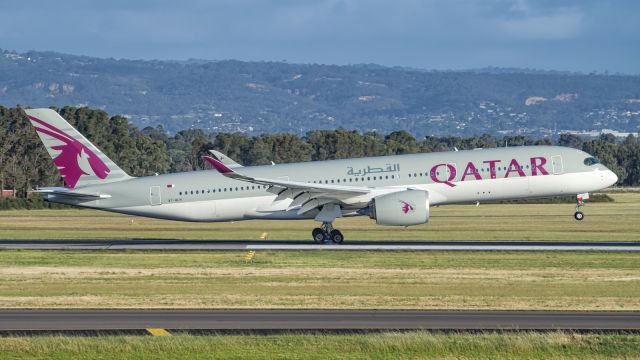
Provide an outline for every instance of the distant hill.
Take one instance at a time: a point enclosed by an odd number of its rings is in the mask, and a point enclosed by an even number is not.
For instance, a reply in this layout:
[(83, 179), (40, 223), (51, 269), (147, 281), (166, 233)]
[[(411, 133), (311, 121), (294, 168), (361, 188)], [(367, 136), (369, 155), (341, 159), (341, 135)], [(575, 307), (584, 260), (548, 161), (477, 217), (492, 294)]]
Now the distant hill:
[(208, 131), (243, 132), (252, 134), (284, 131), (303, 134), (310, 130), (344, 128), (387, 133), (401, 128), (417, 136), (431, 135), (520, 134), (547, 136), (565, 130), (588, 131), (606, 128), (623, 132), (638, 132), (640, 128), (640, 77), (627, 75), (579, 74), (530, 70), (490, 68), (465, 71), (430, 71), (373, 65), (340, 66), (275, 62), (209, 61), (150, 61), (105, 59), (46, 52), (18, 53), (0, 50), (0, 105), (46, 106), (83, 105), (105, 109), (111, 114), (124, 114), (138, 127), (162, 125), (165, 130), (172, 132), (188, 128), (201, 128)]

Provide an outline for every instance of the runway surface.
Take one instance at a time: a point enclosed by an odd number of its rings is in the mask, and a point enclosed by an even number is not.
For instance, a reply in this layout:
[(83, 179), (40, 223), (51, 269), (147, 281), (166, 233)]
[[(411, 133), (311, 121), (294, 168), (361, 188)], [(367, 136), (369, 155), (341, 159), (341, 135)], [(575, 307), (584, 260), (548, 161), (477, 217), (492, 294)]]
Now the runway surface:
[(394, 250), (399, 251), (405, 250), (416, 251), (627, 251), (640, 251), (640, 242), (569, 242), (547, 241), (373, 241), (357, 240), (347, 241), (342, 244), (315, 244), (310, 240), (284, 240), (280, 241), (266, 240), (177, 240), (142, 239), (138, 240), (0, 240), (0, 249), (74, 250), (229, 250), (348, 250), (355, 251), (359, 250), (376, 251)]
[(547, 312), (525, 311), (403, 311), (327, 310), (155, 310), (106, 311), (79, 310), (2, 310), (0, 314), (0, 331), (26, 331), (141, 330), (151, 328), (174, 330), (307, 330), (414, 330), (418, 329), (433, 330), (548, 330), (552, 329), (581, 330), (640, 330), (640, 312)]

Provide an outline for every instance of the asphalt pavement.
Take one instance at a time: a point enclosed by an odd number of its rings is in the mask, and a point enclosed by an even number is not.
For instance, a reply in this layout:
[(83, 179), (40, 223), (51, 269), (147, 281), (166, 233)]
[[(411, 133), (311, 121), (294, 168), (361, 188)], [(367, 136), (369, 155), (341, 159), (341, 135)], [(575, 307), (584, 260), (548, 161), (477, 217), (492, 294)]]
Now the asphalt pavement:
[(1, 310), (0, 315), (0, 331), (53, 330), (63, 331), (102, 330), (123, 330), (166, 329), (171, 331), (182, 330), (284, 330), (299, 331), (322, 330), (456, 330), (600, 330), (640, 330), (640, 312), (571, 312), (521, 311), (425, 311), (333, 310)]
[(162, 239), (136, 239), (132, 240), (0, 240), (0, 249), (7, 249), (68, 250), (248, 250), (348, 250), (355, 251), (359, 250), (376, 251), (394, 250), (399, 251), (405, 250), (416, 251), (622, 251), (640, 251), (640, 242), (632, 242), (580, 241), (574, 242), (552, 241), (407, 241), (378, 241), (358, 240), (346, 241), (341, 244), (316, 244), (309, 240), (184, 240)]

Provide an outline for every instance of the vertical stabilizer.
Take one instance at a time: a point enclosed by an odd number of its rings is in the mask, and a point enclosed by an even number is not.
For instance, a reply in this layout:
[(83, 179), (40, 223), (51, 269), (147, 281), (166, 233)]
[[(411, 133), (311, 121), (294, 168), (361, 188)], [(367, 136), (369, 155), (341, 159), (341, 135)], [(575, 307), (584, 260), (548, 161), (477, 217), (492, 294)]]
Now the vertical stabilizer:
[(44, 108), (42, 109), (29, 109), (25, 110), (29, 120), (33, 126), (63, 178), (66, 187), (71, 188), (121, 181), (132, 178), (74, 128), (54, 110)]

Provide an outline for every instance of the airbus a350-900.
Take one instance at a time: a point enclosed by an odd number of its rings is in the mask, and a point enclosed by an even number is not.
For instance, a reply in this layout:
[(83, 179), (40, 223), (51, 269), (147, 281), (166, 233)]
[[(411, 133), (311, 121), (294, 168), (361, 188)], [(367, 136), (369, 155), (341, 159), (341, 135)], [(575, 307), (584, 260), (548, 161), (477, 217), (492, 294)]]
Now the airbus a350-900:
[(65, 187), (37, 188), (47, 201), (140, 216), (183, 221), (213, 222), (258, 219), (314, 219), (323, 224), (312, 231), (313, 241), (342, 243), (344, 235), (331, 224), (339, 217), (367, 215), (381, 225), (406, 226), (428, 223), (430, 206), (438, 205), (571, 195), (577, 195), (575, 220), (582, 220), (584, 215), (580, 208), (590, 192), (609, 187), (617, 181), (617, 176), (592, 156), (580, 150), (556, 146), (525, 146), (333, 160), (244, 167), (217, 152), (203, 158), (216, 170), (175, 173), (143, 177), (131, 177), (91, 143), (56, 112), (50, 109), (27, 109), (26, 113), (62, 176)]

